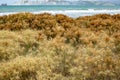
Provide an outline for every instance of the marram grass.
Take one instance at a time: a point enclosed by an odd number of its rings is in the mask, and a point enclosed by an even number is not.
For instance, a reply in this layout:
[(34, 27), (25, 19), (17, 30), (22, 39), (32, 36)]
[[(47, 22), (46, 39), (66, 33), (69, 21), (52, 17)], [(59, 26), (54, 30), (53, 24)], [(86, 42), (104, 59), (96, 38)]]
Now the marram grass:
[(41, 14), (36, 14), (36, 15), (29, 13), (21, 13), (12, 15), (5, 16), (1, 16), (0, 19), (0, 80), (120, 80), (120, 25), (120, 16), (119, 14), (115, 15), (101, 14), (92, 16), (81, 17), (74, 19), (62, 14), (52, 15), (47, 13)]

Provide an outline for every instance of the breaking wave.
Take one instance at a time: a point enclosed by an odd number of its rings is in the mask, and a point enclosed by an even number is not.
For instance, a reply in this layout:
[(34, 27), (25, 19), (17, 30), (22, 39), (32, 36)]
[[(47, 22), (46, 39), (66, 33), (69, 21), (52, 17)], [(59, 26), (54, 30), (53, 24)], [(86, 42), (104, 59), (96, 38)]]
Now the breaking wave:
[[(35, 14), (46, 13), (50, 13), (54, 15), (55, 14), (64, 14), (69, 16), (72, 17), (77, 18), (75, 17), (84, 16), (89, 16), (97, 14), (112, 14), (110, 15), (116, 14), (120, 14), (120, 10), (99, 10), (90, 9), (86, 10), (46, 10), (34, 12), (29, 12)], [(20, 13), (18, 12), (3, 12), (5, 13), (0, 13), (0, 16), (6, 15)]]

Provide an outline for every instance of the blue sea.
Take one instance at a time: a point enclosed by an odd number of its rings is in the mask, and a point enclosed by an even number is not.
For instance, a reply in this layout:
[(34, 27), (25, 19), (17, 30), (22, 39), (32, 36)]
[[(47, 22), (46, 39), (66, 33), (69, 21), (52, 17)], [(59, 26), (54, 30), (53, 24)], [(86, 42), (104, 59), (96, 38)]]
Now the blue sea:
[(20, 6), (14, 5), (11, 5), (7, 6), (0, 6), (0, 16), (4, 15), (13, 14), (21, 12), (29, 12), (34, 14), (45, 13), (45, 12), (53, 14), (63, 14), (67, 15), (71, 17), (87, 16), (98, 14), (105, 14), (103, 13), (112, 14), (120, 14), (120, 6), (89, 6), (73, 5), (18, 5)]

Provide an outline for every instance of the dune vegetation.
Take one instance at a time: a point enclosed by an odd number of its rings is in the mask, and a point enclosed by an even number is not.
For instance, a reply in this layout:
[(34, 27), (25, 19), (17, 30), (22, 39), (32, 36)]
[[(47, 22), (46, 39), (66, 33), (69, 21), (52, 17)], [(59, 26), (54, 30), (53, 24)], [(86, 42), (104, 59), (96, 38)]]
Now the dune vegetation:
[(22, 13), (17, 13), (19, 14), (14, 14), (10, 15), (0, 16), (0, 80), (120, 80), (120, 25), (120, 14), (111, 15), (107, 14), (98, 14), (93, 16), (89, 16), (74, 18), (72, 18), (62, 14), (58, 14), (54, 15), (47, 13), (40, 14)]

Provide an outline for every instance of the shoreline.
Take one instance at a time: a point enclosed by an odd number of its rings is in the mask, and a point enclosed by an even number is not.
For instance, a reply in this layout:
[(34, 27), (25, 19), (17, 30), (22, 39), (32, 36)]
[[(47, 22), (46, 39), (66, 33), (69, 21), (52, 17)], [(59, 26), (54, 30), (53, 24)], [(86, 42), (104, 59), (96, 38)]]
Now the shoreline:
[(27, 13), (25, 12), (29, 13), (36, 14), (49, 13), (54, 15), (57, 14), (63, 14), (73, 18), (76, 18), (82, 16), (90, 16), (98, 14), (108, 14), (112, 15), (116, 14), (120, 14), (120, 10), (119, 9), (117, 10), (99, 10), (90, 9), (86, 10), (49, 10), (37, 11), (31, 12), (27, 11), (15, 12), (6, 12), (0, 13), (0, 16), (8, 15), (20, 13)]

